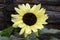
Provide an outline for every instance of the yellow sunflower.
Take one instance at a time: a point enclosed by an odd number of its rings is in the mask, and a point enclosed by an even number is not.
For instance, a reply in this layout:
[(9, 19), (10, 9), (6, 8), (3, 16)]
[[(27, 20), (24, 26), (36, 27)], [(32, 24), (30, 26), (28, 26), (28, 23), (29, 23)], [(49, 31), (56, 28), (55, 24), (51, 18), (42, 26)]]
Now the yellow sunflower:
[(45, 12), (46, 10), (43, 8), (41, 8), (41, 4), (35, 5), (32, 7), (30, 7), (30, 6), (27, 2), (25, 6), (24, 4), (18, 5), (18, 9), (17, 7), (14, 8), (15, 10), (18, 14), (13, 15), (15, 14), (10, 15), (14, 18), (12, 18), (12, 22), (14, 22), (13, 27), (17, 28), (16, 27), (22, 28), (21, 29), (19, 35), (20, 33), (20, 35), (24, 33), (25, 35), (29, 35), (30, 34), (33, 32), (38, 32), (38, 29), (40, 29), (40, 30), (44, 28), (43, 24), (47, 24), (46, 20), (48, 19), (47, 13), (46, 15)]

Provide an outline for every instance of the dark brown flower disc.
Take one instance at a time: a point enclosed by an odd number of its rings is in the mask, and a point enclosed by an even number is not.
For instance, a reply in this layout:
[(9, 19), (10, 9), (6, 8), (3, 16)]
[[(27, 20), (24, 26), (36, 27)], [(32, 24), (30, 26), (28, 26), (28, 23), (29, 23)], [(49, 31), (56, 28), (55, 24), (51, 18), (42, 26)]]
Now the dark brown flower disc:
[(37, 20), (37, 17), (32, 13), (27, 13), (25, 14), (24, 14), (22, 19), (25, 24), (30, 26), (35, 24)]

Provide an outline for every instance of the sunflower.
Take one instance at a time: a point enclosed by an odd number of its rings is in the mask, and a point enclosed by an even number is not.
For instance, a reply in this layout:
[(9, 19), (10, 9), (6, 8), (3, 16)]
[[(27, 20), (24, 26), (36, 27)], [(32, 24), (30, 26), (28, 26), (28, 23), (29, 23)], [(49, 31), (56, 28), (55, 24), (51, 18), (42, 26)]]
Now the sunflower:
[(24, 33), (26, 35), (24, 36), (31, 34), (33, 31), (34, 33), (39, 31), (37, 30), (40, 29), (40, 30), (44, 28), (43, 24), (47, 24), (46, 20), (48, 19), (47, 13), (46, 15), (45, 12), (46, 10), (43, 8), (41, 8), (41, 4), (35, 5), (32, 7), (30, 7), (30, 6), (27, 2), (25, 6), (24, 4), (18, 5), (18, 9), (17, 7), (14, 8), (15, 10), (18, 14), (12, 14), (11, 17), (12, 15), (12, 20), (10, 21), (14, 22), (13, 27), (17, 28), (17, 27), (21, 28), (20, 32), (19, 33), (20, 35)]

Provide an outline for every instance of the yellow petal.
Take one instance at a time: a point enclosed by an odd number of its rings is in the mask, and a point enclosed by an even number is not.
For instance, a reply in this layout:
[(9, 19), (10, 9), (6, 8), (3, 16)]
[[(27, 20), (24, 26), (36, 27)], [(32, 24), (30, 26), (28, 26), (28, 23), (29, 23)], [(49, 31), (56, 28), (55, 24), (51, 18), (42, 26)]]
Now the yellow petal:
[(19, 21), (19, 19), (17, 19), (11, 18), (13, 19), (10, 21), (15, 22)]
[(49, 24), (47, 22), (43, 22), (43, 24)]
[(25, 13), (25, 10), (24, 12), (22, 8), (20, 9), (19, 9), (15, 7), (15, 11), (21, 16), (21, 14)]
[(38, 4), (37, 7), (38, 11), (41, 7), (41, 4)]
[(31, 29), (33, 32), (37, 32), (38, 31), (35, 27), (31, 27)]
[(19, 10), (20, 9), (22, 5), (20, 3), (18, 6)]
[(30, 6), (27, 2), (26, 7), (27, 12), (31, 11), (30, 10)]
[(26, 38), (29, 34), (24, 33), (24, 37)]
[(27, 12), (22, 9), (25, 9), (21, 7), (21, 9), (19, 9), (15, 7), (15, 11), (21, 16), (21, 14), (22, 14), (26, 13)]
[(18, 5), (18, 6), (20, 9), (21, 10), (23, 11), (21, 12), (26, 12), (26, 7), (23, 3), (22, 5)]
[(19, 26), (17, 25), (21, 22), (17, 21), (19, 22), (15, 22), (13, 25), (14, 28), (15, 26), (15, 28)]
[(15, 18), (17, 17), (11, 19), (12, 22), (16, 22), (21, 21), (22, 23), (22, 18), (20, 17)]
[(36, 10), (36, 5), (35, 5), (31, 8), (30, 12), (32, 12), (33, 14), (34, 10)]
[(22, 6), (22, 7), (26, 12), (26, 7), (23, 3)]
[(25, 24), (23, 22), (19, 22), (21, 23), (18, 25), (18, 27), (23, 28), (25, 27)]
[(19, 9), (15, 7), (16, 8), (14, 8), (17, 13), (20, 13), (20, 9)]
[(35, 9), (34, 12), (37, 13), (41, 7), (41, 4), (38, 4)]
[(31, 34), (31, 30), (30, 27), (27, 26), (25, 30), (26, 35), (27, 34)]
[(19, 33), (19, 35), (23, 34), (25, 30), (25, 26), (24, 29), (23, 27)]
[(18, 5), (19, 9), (26, 8), (24, 4), (20, 5)]
[(47, 22), (45, 22), (48, 18), (47, 14), (46, 14), (42, 16), (40, 22), (44, 24), (47, 24)]
[(36, 27), (39, 29), (40, 29), (40, 30), (44, 28), (44, 26), (42, 24)]
[(20, 17), (18, 14), (14, 15), (13, 13), (11, 16), (11, 17), (16, 18)]
[(42, 8), (36, 13), (42, 15), (45, 13), (46, 9)]

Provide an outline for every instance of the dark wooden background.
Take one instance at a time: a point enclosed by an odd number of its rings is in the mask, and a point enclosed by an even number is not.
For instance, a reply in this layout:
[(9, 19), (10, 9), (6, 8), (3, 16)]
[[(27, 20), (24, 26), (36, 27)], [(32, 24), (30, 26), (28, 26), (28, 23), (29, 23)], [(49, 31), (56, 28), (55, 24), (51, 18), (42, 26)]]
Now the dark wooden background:
[[(45, 12), (49, 15), (49, 19), (47, 20), (48, 24), (45, 26), (50, 29), (51, 28), (55, 29), (59, 29), (60, 31), (60, 0), (36, 0), (32, 2), (29, 1), (29, 2), (31, 5), (41, 3), (42, 5), (42, 7), (46, 8), (47, 11)], [(26, 3), (26, 1), (22, 1), (18, 0), (19, 1), (15, 0), (0, 0), (0, 30), (2, 30), (12, 25), (13, 23), (11, 21), (11, 14), (15, 14), (14, 7), (15, 7), (19, 4), (22, 3)], [(60, 38), (60, 33), (55, 33), (57, 34), (54, 34), (55, 37)]]

